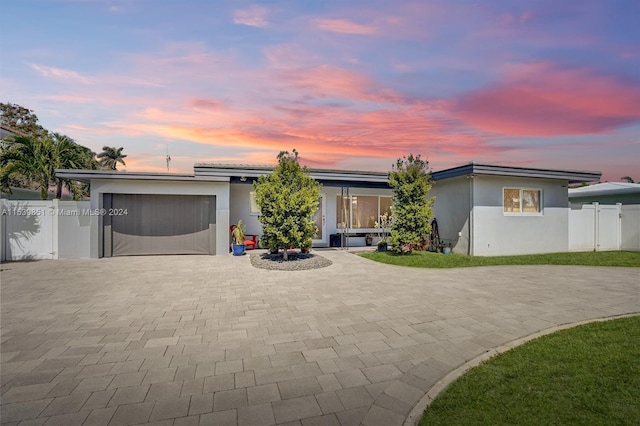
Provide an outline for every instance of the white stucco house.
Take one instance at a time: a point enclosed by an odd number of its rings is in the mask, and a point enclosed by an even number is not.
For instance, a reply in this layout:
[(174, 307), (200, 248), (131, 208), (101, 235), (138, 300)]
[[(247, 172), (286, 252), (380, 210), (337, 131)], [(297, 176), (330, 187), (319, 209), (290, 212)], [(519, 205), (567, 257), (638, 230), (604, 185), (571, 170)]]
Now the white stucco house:
[[(91, 189), (91, 257), (105, 257), (125, 255), (180, 254), (227, 255), (230, 242), (229, 226), (241, 219), (246, 225), (248, 234), (260, 234), (259, 212), (253, 200), (253, 181), (260, 175), (271, 172), (271, 166), (212, 164), (195, 164), (194, 174), (149, 173), (78, 170), (57, 170), (57, 176), (91, 183)], [(434, 183), (432, 195), (436, 196), (434, 211), (439, 225), (440, 237), (451, 243), (457, 252), (473, 255), (496, 255), (568, 251), (568, 184), (596, 181), (600, 178), (600, 172), (568, 171), (476, 164), (471, 164), (432, 173)], [(319, 231), (313, 247), (326, 247), (337, 243), (335, 235), (343, 235), (342, 244), (353, 246), (365, 245), (365, 234), (376, 232), (374, 224), (380, 214), (390, 211), (392, 192), (388, 185), (387, 172), (310, 169), (311, 175), (323, 185), (319, 209), (315, 216)]]

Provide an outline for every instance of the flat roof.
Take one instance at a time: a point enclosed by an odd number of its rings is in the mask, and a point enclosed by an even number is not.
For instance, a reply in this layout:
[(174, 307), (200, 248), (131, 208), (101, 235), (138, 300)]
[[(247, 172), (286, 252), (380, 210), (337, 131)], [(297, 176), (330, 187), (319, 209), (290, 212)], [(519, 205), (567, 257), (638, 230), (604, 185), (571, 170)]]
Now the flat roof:
[[(163, 173), (157, 172), (135, 172), (92, 170), (76, 170), (62, 169), (56, 170), (56, 175), (63, 178), (87, 182), (93, 179), (165, 180), (170, 181), (218, 181), (241, 182), (255, 179), (262, 175), (272, 172), (275, 166), (213, 163), (195, 163), (194, 168), (194, 174)], [(592, 182), (600, 179), (602, 173), (591, 171), (563, 170), (492, 165), (472, 162), (468, 164), (430, 173), (434, 181), (464, 176), (475, 175), (488, 175), (556, 179), (566, 180), (570, 183)], [(308, 168), (311, 176), (315, 179), (327, 185), (334, 186), (338, 185), (347, 186), (357, 183), (379, 187), (388, 186), (388, 172)]]
[(569, 198), (576, 197), (610, 195), (633, 194), (640, 194), (640, 183), (610, 182), (601, 183), (577, 188), (568, 188)]
[(601, 172), (589, 171), (565, 170), (550, 169), (492, 165), (472, 162), (468, 164), (435, 172), (431, 173), (434, 181), (463, 176), (476, 175), (490, 175), (534, 178), (559, 179), (566, 180), (570, 183), (574, 183), (589, 182), (599, 180), (601, 176)]
[(201, 177), (190, 174), (151, 172), (134, 172), (103, 170), (60, 169), (56, 169), (55, 174), (59, 177), (89, 183), (91, 179), (111, 179), (134, 180), (181, 181), (229, 181), (228, 176), (226, 179), (218, 177), (209, 177), (205, 176)]
[[(195, 163), (194, 170), (196, 176), (222, 176), (242, 178), (256, 178), (267, 173), (271, 173), (276, 166), (260, 165), (253, 165), (210, 163)], [(388, 184), (388, 172), (364, 171), (310, 168), (307, 168), (310, 174), (314, 179), (325, 182), (362, 182), (383, 184)]]

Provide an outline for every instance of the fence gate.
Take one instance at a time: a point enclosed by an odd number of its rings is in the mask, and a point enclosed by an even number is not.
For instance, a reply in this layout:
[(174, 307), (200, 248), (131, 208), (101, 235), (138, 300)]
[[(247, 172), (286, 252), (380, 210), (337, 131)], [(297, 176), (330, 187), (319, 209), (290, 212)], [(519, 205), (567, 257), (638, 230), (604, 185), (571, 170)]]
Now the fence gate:
[(572, 251), (604, 251), (621, 250), (621, 234), (622, 224), (621, 205), (601, 205), (597, 203), (582, 205), (572, 204), (569, 213), (569, 249)]
[(597, 230), (598, 234), (597, 239), (597, 251), (603, 251), (620, 250), (621, 232), (621, 209), (620, 205), (596, 205), (597, 215)]

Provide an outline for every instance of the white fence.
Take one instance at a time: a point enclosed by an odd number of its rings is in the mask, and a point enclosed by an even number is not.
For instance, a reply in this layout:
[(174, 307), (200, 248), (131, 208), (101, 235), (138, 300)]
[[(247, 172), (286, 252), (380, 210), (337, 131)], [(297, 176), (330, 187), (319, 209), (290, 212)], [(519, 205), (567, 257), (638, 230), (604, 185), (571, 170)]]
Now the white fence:
[[(40, 259), (75, 258), (90, 258), (90, 201), (79, 202), (54, 200), (36, 201), (0, 200), (0, 235), (0, 257), (1, 261)], [(640, 250), (640, 205), (602, 205), (596, 203), (583, 205), (572, 204), (569, 213), (569, 251)]]
[(90, 254), (90, 214), (85, 214), (90, 208), (90, 201), (72, 201), (50, 200), (37, 201), (0, 200), (0, 232), (1, 236), (0, 247), (0, 257), (1, 261), (18, 260), (71, 258), (88, 258)]
[(569, 251), (577, 251), (640, 250), (640, 205), (602, 205), (598, 203), (591, 204), (571, 204), (569, 214)]

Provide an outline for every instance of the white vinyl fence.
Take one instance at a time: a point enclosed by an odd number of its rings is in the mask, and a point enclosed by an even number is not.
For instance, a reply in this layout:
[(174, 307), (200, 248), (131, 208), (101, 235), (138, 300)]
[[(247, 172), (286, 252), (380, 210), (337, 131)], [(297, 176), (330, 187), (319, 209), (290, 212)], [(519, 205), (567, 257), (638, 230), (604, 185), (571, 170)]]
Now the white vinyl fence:
[(50, 200), (35, 201), (2, 200), (0, 202), (0, 228), (1, 233), (0, 250), (0, 257), (1, 261), (20, 260), (70, 258), (90, 258), (90, 201), (72, 201)]
[(569, 251), (577, 251), (640, 250), (640, 205), (602, 205), (598, 203), (591, 204), (571, 204), (569, 214)]
[[(91, 214), (89, 201), (64, 201), (58, 200), (34, 201), (2, 200), (0, 202), (0, 257), (1, 261), (41, 259), (76, 258), (90, 258), (90, 226)], [(571, 204), (569, 212), (569, 251), (640, 250), (640, 205), (602, 205), (596, 203), (583, 205)]]
[(640, 205), (622, 205), (621, 211), (622, 217), (621, 225), (622, 229), (621, 234), (621, 249), (624, 250), (640, 251)]

